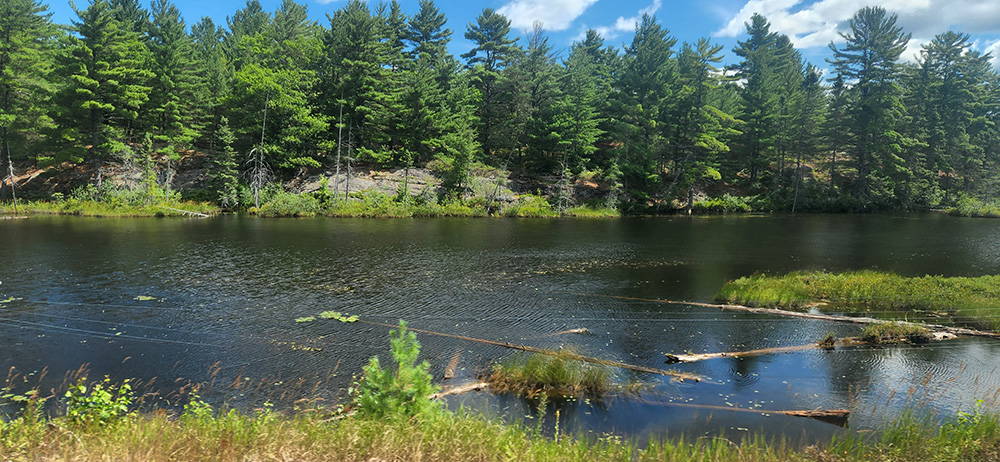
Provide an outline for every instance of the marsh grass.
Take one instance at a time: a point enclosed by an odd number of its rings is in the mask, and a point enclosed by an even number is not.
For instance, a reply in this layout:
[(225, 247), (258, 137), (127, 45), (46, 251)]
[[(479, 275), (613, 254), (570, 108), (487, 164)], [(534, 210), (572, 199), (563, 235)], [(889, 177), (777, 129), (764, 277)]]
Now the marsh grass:
[(826, 301), (828, 310), (863, 312), (880, 312), (890, 317), (905, 318), (909, 321), (930, 319), (940, 323), (941, 317), (949, 317), (956, 323), (1000, 331), (1000, 276), (962, 277), (929, 276), (917, 277), (905, 277), (890, 273), (870, 271), (842, 273), (812, 272), (798, 272), (780, 276), (755, 275), (741, 278), (725, 284), (716, 296), (716, 300), (752, 306), (763, 306), (798, 309)]
[(589, 397), (602, 398), (609, 393), (620, 389), (614, 383), (613, 377), (608, 367), (579, 361), (566, 356), (553, 356), (533, 354), (516, 354), (494, 365), (486, 379), (495, 393), (513, 393), (532, 399), (545, 395), (546, 399), (561, 399), (585, 395)]

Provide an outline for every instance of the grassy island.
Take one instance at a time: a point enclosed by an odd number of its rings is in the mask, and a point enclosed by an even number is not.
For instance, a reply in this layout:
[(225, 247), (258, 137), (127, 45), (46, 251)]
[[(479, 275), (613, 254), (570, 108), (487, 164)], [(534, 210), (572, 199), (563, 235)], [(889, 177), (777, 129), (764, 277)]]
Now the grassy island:
[(716, 300), (750, 306), (762, 306), (792, 309), (800, 309), (819, 305), (831, 310), (854, 312), (872, 312), (886, 317), (939, 321), (950, 319), (958, 323), (996, 330), (1000, 329), (1000, 276), (962, 277), (929, 276), (917, 277), (906, 277), (890, 273), (870, 271), (840, 273), (814, 272), (796, 272), (781, 276), (757, 275), (747, 276), (725, 284), (717, 295)]

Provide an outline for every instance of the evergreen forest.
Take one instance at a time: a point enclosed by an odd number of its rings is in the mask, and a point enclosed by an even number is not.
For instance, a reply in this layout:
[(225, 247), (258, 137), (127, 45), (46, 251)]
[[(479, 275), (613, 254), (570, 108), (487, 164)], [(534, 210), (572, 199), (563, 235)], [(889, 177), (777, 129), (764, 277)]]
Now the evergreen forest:
[[(523, 34), (511, 29), (508, 18), (485, 8), (474, 22), (452, 29), (432, 0), (420, 0), (418, 13), (408, 17), (397, 2), (375, 4), (350, 0), (321, 24), (308, 19), (305, 5), (285, 0), (276, 11), (265, 11), (257, 0), (250, 0), (220, 25), (206, 17), (190, 24), (169, 0), (152, 0), (148, 9), (138, 0), (94, 0), (76, 6), (72, 24), (56, 25), (42, 0), (0, 1), (0, 155), (5, 177), (25, 169), (57, 166), (86, 170), (93, 197), (101, 198), (104, 166), (116, 162), (145, 173), (146, 191), (170, 196), (175, 167), (183, 156), (198, 152), (210, 160), (205, 197), (232, 209), (251, 206), (261, 189), (304, 172), (331, 172), (329, 185), (337, 185), (351, 162), (390, 168), (433, 167), (442, 174), (442, 194), (460, 199), (467, 190), (470, 168), (481, 166), (567, 183), (586, 181), (601, 184), (603, 200), (625, 212), (661, 212), (691, 206), (696, 194), (711, 191), (747, 197), (764, 209), (838, 211), (925, 210), (949, 206), (966, 197), (993, 200), (1000, 185), (1000, 78), (988, 55), (975, 50), (968, 34), (945, 30), (923, 47), (914, 63), (900, 59), (910, 38), (892, 13), (876, 6), (856, 11), (841, 44), (831, 43), (827, 72), (804, 60), (791, 41), (760, 15), (754, 15), (737, 45), (729, 51), (707, 39), (680, 44), (654, 16), (643, 16), (630, 43), (619, 51), (594, 31), (558, 54), (539, 25)], [(459, 57), (448, 52), (449, 40), (460, 33), (475, 46)], [(735, 64), (721, 64), (727, 52)]]

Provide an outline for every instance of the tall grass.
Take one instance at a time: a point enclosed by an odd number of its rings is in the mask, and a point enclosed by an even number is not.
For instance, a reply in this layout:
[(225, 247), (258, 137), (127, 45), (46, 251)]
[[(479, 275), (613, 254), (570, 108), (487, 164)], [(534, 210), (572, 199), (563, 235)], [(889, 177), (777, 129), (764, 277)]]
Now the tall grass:
[(1000, 331), (1000, 275), (975, 277), (949, 277), (939, 276), (905, 277), (890, 273), (870, 271), (840, 273), (814, 272), (796, 272), (781, 276), (755, 275), (741, 278), (725, 284), (716, 296), (716, 300), (754, 306), (765, 306), (787, 308), (802, 308), (818, 302), (827, 302), (829, 308), (841, 311), (882, 311), (902, 317), (947, 316), (960, 323)]
[(750, 437), (740, 442), (719, 438), (654, 437), (643, 449), (635, 442), (612, 436), (562, 436), (558, 440), (543, 436), (534, 428), (518, 424), (505, 424), (465, 411), (433, 414), (421, 419), (392, 417), (335, 419), (318, 408), (285, 415), (264, 408), (248, 414), (225, 409), (212, 414), (185, 413), (179, 416), (165, 412), (132, 415), (115, 425), (83, 425), (60, 417), (45, 419), (37, 416), (6, 421), (0, 434), (0, 457), (5, 460), (144, 461), (203, 461), (287, 460), (308, 461), (431, 460), (468, 461), (741, 461), (912, 461), (997, 460), (1000, 455), (1000, 425), (996, 416), (976, 414), (960, 416), (938, 425), (927, 419), (905, 417), (877, 434), (856, 434), (816, 446), (801, 448), (782, 442)]

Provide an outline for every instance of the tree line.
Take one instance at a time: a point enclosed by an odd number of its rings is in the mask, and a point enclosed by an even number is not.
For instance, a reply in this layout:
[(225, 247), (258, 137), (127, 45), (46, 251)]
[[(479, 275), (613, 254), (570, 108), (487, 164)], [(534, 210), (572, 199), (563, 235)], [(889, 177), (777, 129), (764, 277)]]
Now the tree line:
[(853, 16), (840, 44), (830, 43), (829, 74), (803, 59), (787, 36), (772, 30), (765, 16), (753, 15), (733, 52), (739, 63), (722, 67), (724, 48), (708, 39), (679, 43), (652, 15), (642, 16), (631, 42), (620, 52), (591, 29), (560, 58), (538, 24), (523, 40), (512, 33), (509, 20), (488, 7), (463, 32), (474, 48), (457, 57), (447, 51), (453, 32), (432, 0), (420, 0), (418, 13), (406, 16), (397, 0), (372, 6), (351, 0), (321, 24), (308, 19), (306, 6), (286, 0), (272, 13), (250, 0), (221, 26), (206, 17), (189, 26), (170, 0), (153, 0), (148, 10), (136, 0), (91, 0), (68, 26), (55, 25), (41, 0), (3, 0), (0, 9), (0, 162), (41, 167), (67, 162), (90, 168), (95, 195), (101, 192), (103, 166), (113, 160), (141, 172), (146, 190), (168, 195), (180, 156), (196, 151), (209, 156), (211, 181), (208, 195), (226, 206), (244, 206), (265, 183), (306, 171), (332, 172), (335, 186), (351, 161), (406, 168), (431, 163), (444, 174), (444, 191), (459, 197), (466, 190), (470, 168), (477, 163), (565, 182), (589, 177), (606, 186), (608, 203), (630, 210), (651, 210), (692, 201), (696, 192), (724, 185), (778, 209), (850, 210), (923, 209), (947, 205), (962, 196), (994, 197), (998, 185), (1000, 80), (987, 55), (974, 50), (969, 35), (951, 31), (936, 36), (911, 64), (900, 59), (910, 37), (896, 23), (896, 16), (879, 7), (864, 7)]

